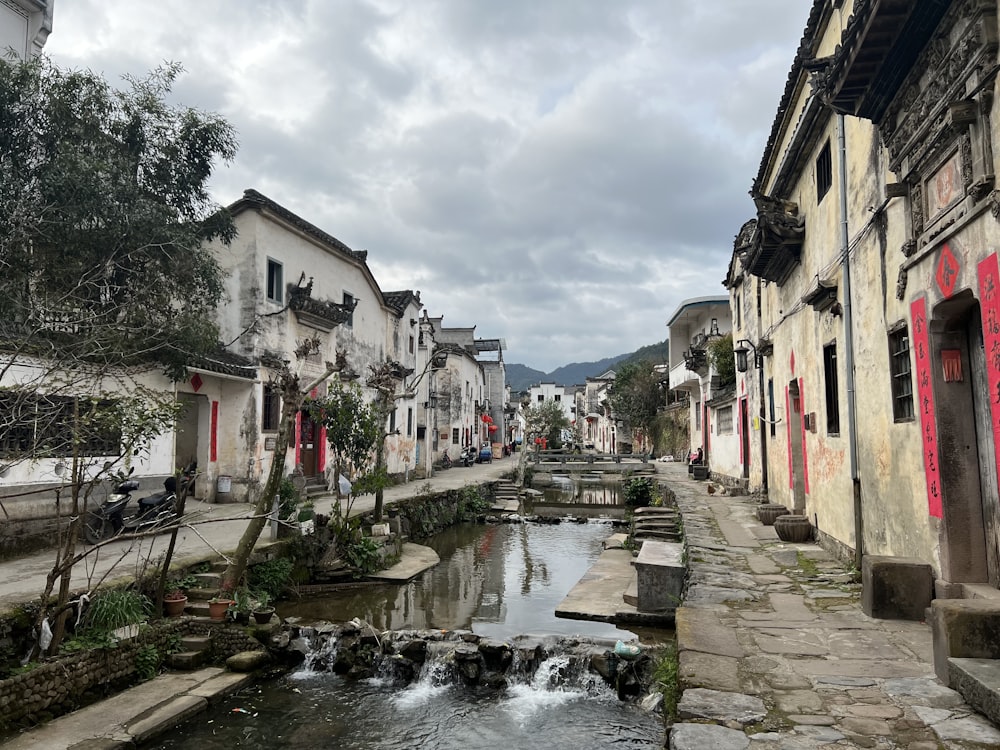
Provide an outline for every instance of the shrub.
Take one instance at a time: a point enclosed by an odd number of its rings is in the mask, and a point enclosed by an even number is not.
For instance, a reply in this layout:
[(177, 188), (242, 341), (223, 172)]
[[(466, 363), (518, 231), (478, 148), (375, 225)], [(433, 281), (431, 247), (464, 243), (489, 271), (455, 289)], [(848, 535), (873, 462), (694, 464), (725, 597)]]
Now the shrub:
[(278, 598), (290, 577), (295, 564), (288, 558), (278, 558), (254, 565), (250, 568), (248, 576), (250, 588), (255, 591), (268, 593), (272, 600)]
[(631, 507), (642, 507), (649, 506), (654, 499), (655, 485), (652, 479), (645, 477), (632, 478), (625, 482), (623, 488), (625, 505)]

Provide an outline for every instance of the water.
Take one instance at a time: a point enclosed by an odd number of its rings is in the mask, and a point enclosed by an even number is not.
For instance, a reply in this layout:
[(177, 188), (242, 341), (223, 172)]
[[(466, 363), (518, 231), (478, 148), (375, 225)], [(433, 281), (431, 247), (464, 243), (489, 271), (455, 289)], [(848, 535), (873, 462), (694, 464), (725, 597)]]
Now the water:
[(608, 623), (557, 619), (552, 612), (602, 552), (602, 542), (614, 531), (607, 523), (564, 523), (552, 525), (520, 524), (482, 525), (468, 524), (452, 527), (424, 543), (436, 549), (442, 562), (405, 586), (364, 586), (333, 595), (278, 606), (281, 617), (294, 615), (309, 620), (347, 621), (356, 616), (371, 623), (378, 630), (421, 629), (466, 629), (482, 635), (501, 639), (520, 634), (580, 635), (597, 638), (632, 639), (637, 633)]
[[(304, 666), (296, 672), (250, 689), (213, 707), (155, 747), (165, 748), (304, 750), (308, 748), (467, 750), (482, 748), (576, 750), (583, 748), (661, 748), (664, 735), (661, 718), (622, 700), (601, 679), (559, 653), (545, 660), (533, 674), (517, 672), (506, 689), (469, 688), (459, 684), (443, 651), (423, 665), (419, 678), (406, 686), (386, 675), (359, 682)], [(673, 634), (653, 629), (631, 632), (606, 623), (557, 619), (552, 612), (600, 554), (603, 540), (613, 532), (608, 522), (591, 524), (456, 526), (425, 542), (437, 550), (442, 562), (405, 586), (364, 586), (332, 596), (279, 605), (279, 615), (344, 622), (358, 616), (380, 630), (421, 629), (470, 630), (486, 637), (507, 640), (521, 634), (581, 635), (587, 638), (631, 640), (637, 633), (644, 644), (662, 642)]]

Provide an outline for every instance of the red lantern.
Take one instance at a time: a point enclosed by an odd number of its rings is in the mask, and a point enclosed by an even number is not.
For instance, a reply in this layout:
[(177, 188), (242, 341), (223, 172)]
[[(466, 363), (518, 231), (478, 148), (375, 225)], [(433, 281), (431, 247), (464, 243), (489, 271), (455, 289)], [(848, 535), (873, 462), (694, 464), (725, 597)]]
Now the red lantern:
[(497, 426), (493, 424), (489, 424), (488, 431), (491, 433), (496, 432), (498, 428), (497, 427)]
[(484, 423), (488, 423), (490, 421), (490, 417), (488, 415), (484, 414), (481, 418)]
[(536, 445), (540, 445), (542, 441), (540, 437), (536, 437), (534, 442), (535, 442)]

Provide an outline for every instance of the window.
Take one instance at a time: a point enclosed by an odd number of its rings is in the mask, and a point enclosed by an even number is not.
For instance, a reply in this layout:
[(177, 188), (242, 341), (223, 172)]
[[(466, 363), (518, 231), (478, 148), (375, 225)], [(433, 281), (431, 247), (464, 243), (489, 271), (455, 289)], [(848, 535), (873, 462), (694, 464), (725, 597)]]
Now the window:
[(717, 434), (733, 434), (733, 406), (728, 406), (719, 408), (717, 412)]
[(836, 344), (835, 342), (824, 347), (823, 351), (826, 395), (827, 434), (832, 435), (839, 435), (839, 409), (837, 363)]
[(388, 432), (392, 433), (396, 431), (396, 410), (394, 409), (390, 414), (389, 421), (389, 425)]
[(738, 291), (735, 296), (735, 303), (734, 307), (735, 317), (735, 328), (738, 332), (742, 327), (742, 320), (741, 315), (742, 309), (741, 296)]
[(544, 401), (544, 396), (543, 394), (539, 394), (537, 397), (537, 402), (539, 402), (540, 403)]
[(281, 397), (279, 389), (275, 386), (270, 384), (264, 384), (263, 388), (262, 409), (262, 431), (277, 431), (280, 425), (281, 407)]
[(890, 366), (894, 422), (913, 420), (914, 416), (908, 330), (905, 325), (889, 334)]
[(413, 433), (413, 409), (408, 407), (407, 412), (407, 422), (406, 435), (410, 437)]
[(555, 394), (554, 397), (554, 401), (559, 402), (561, 401), (561, 395), (559, 394)]
[(408, 350), (410, 354), (414, 354), (415, 342), (415, 338), (411, 335), (408, 342)]
[(267, 300), (279, 304), (283, 304), (283, 267), (281, 263), (268, 257), (267, 262), (267, 278), (266, 282), (267, 286), (266, 292)]
[(347, 292), (343, 292), (343, 305), (347, 308), (351, 310), (345, 323), (346, 327), (353, 327), (353, 308), (356, 302), (354, 296)]
[(452, 444), (457, 445), (459, 444), (459, 438), (460, 434), (459, 432), (459, 428), (453, 428), (452, 433)]
[(5, 415), (0, 427), (0, 455), (11, 457), (30, 456), (36, 458), (73, 456), (75, 450), (78, 456), (115, 456), (121, 451), (121, 432), (118, 426), (113, 402), (106, 400), (97, 401), (87, 398), (77, 399), (70, 397), (7, 393), (0, 401), (0, 412)]
[(830, 144), (828, 139), (822, 149), (816, 161), (816, 174), (817, 204), (821, 202), (823, 198), (832, 185), (832, 162)]
[(701, 422), (701, 402), (695, 402), (695, 430), (701, 430), (702, 427)]

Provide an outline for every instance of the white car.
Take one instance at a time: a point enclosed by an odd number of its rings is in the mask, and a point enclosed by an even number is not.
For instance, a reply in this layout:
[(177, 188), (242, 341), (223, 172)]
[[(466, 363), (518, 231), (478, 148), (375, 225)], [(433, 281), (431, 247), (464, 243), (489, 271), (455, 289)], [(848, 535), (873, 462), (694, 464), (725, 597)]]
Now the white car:
[(675, 461), (675, 459), (673, 455), (668, 454), (660, 457), (658, 460), (662, 462), (671, 462)]

